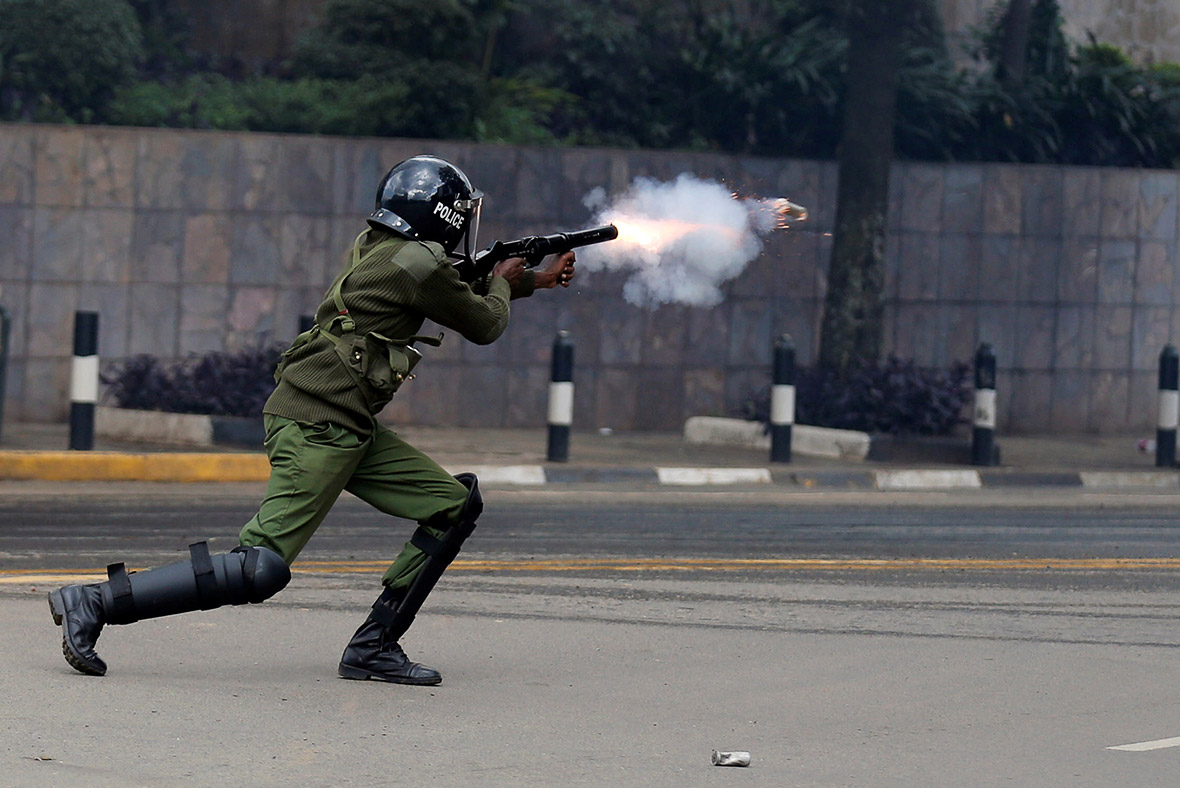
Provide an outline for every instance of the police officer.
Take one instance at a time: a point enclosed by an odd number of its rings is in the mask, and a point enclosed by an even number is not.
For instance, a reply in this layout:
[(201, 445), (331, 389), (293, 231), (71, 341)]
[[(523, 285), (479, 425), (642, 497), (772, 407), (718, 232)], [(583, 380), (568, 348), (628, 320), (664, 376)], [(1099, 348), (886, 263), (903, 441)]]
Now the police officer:
[(436, 582), (472, 531), (483, 507), (477, 480), (471, 473), (454, 477), (375, 419), (420, 359), (417, 344), (437, 345), (441, 338), (418, 335), (427, 318), (480, 345), (494, 342), (507, 327), (510, 300), (559, 285), (568, 287), (574, 275), (574, 254), (555, 255), (533, 270), (517, 257), (499, 263), (484, 278), (470, 282), (482, 197), (459, 168), (441, 158), (418, 155), (394, 166), (379, 185), (375, 209), (352, 247), (349, 262), (329, 290), (310, 331), (301, 334), (283, 356), (276, 374), (277, 385), (264, 407), (265, 445), (272, 469), (266, 494), (257, 514), (242, 528), (237, 549), (211, 556), (204, 541), (191, 546), (189, 560), (130, 574), (121, 563), (108, 566), (108, 581), (92, 585), (64, 587), (48, 594), (54, 622), (63, 627), (63, 653), (69, 665), (84, 673), (103, 676), (108, 668), (94, 648), (103, 626), (224, 605), (260, 602), (280, 591), (290, 579), (289, 568), (344, 489), (385, 513), (417, 521), (418, 527), (382, 578), (382, 591), (344, 651), (337, 671), (341, 677), (429, 685), (441, 682), (440, 672), (410, 660), (398, 643)]

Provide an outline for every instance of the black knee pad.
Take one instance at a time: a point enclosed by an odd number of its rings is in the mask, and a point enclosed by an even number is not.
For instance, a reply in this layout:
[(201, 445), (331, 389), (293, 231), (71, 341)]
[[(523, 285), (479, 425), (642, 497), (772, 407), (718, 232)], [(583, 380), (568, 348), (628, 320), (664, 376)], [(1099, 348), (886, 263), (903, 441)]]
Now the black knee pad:
[(453, 477), (468, 489), (468, 495), (461, 514), (461, 520), (474, 523), (483, 512), (483, 500), (478, 488), (478, 480), (475, 474), (469, 473), (461, 473)]
[[(290, 569), (282, 557), (268, 548), (255, 546), (251, 547), (239, 546), (226, 555), (240, 554), (244, 556), (241, 569), (244, 585), (247, 592), (246, 603), (259, 603), (273, 596), (286, 587), (291, 578)], [(231, 601), (230, 604), (243, 604)]]
[(280, 591), (290, 580), (290, 569), (280, 556), (267, 548), (239, 546), (230, 552), (210, 555), (206, 541), (190, 545), (190, 560), (129, 574), (122, 563), (108, 566), (109, 580), (101, 585), (104, 611), (110, 624), (119, 624), (202, 609), (213, 609), (221, 606), (262, 602)]
[(409, 541), (427, 556), (412, 584), (394, 607), (379, 600), (374, 606), (372, 616), (387, 628), (394, 639), (400, 638), (410, 626), (421, 606), (446, 569), (458, 554), (464, 541), (470, 536), (483, 509), (482, 497), (479, 492), (477, 476), (469, 473), (455, 475), (456, 479), (468, 489), (468, 494), (460, 514), (460, 522), (454, 523), (438, 518), (433, 518), (422, 525), (444, 530), (441, 538), (434, 537), (422, 526), (417, 529)]

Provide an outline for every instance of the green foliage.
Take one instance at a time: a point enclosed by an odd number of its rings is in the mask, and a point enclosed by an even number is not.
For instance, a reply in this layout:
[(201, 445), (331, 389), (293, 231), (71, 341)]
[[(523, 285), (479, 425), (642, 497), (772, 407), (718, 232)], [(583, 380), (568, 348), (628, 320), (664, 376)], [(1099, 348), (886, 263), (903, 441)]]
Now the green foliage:
[(1065, 131), (1060, 160), (1067, 163), (1124, 166), (1168, 167), (1180, 161), (1180, 86), (1156, 79), (1151, 72), (1134, 65), (1116, 48), (1092, 42), (1076, 52), (1074, 77), (1064, 86), (1066, 91), (1059, 123)]
[(99, 116), (113, 89), (132, 78), (143, 53), (141, 30), (134, 11), (125, 0), (0, 0), (0, 118), (41, 121), (90, 120)]
[(482, 114), (475, 119), (475, 139), (485, 142), (544, 145), (557, 145), (558, 140), (550, 128), (551, 119), (555, 114), (568, 110), (574, 98), (563, 91), (526, 78), (493, 79), (489, 84)]
[(121, 125), (191, 128), (248, 128), (246, 121), (249, 110), (240, 102), (235, 85), (225, 78), (215, 75), (196, 75), (177, 83), (150, 81), (139, 82), (117, 91), (108, 107), (107, 118), (113, 123)]
[(1154, 80), (1164, 88), (1173, 89), (1180, 88), (1180, 63), (1168, 63), (1164, 63), (1152, 64), (1147, 67), (1146, 72), (1149, 78)]
[(911, 159), (944, 160), (953, 158), (978, 131), (977, 105), (972, 100), (971, 84), (967, 75), (955, 69), (942, 51), (928, 48), (911, 48), (904, 52), (899, 70), (897, 94), (897, 112), (895, 122), (895, 148), (899, 156)]
[(1018, 91), (1007, 90), (993, 76), (985, 75), (972, 86), (977, 132), (965, 140), (956, 157), (967, 160), (1045, 163), (1056, 160), (1062, 145), (1062, 133), (1057, 118), (1062, 102), (1060, 87), (1043, 78), (1027, 78)]
[(181, 361), (168, 363), (149, 355), (138, 355), (117, 364), (102, 375), (102, 382), (108, 386), (106, 396), (114, 400), (116, 407), (179, 413), (248, 417), (257, 416), (274, 387), (273, 373), (285, 346), (261, 341), (234, 352), (212, 352), (202, 355), (193, 354)]
[[(796, 422), (800, 424), (894, 435), (947, 435), (966, 421), (964, 417), (973, 393), (969, 384), (971, 369), (966, 363), (955, 362), (945, 370), (921, 368), (912, 360), (890, 356), (884, 361), (855, 360), (846, 376), (817, 365), (799, 368), (796, 379), (797, 399)], [(738, 417), (769, 423), (771, 390), (765, 387), (746, 398), (738, 410)]]
[(186, 48), (190, 33), (188, 19), (171, 3), (154, 0), (128, 0), (138, 19), (143, 35), (143, 56), (140, 66), (141, 76), (154, 78), (175, 77), (190, 72), (196, 68), (197, 58)]
[[(849, 0), (550, 0), (328, 0), (319, 24), (298, 43), (290, 63), (272, 65), (271, 76), (236, 79), (198, 68), (199, 60), (187, 51), (185, 18), (154, 0), (0, 0), (0, 118), (359, 135), (456, 138), (519, 144), (591, 144), (627, 147), (699, 149), (818, 158), (831, 158), (842, 133)], [(1066, 40), (1058, 0), (1033, 0), (1024, 74), (1000, 78), (1006, 0), (997, 0), (989, 26), (978, 34), (977, 65), (964, 70), (950, 61), (934, 3), (916, 1), (898, 76), (896, 150), (901, 158), (1165, 167), (1180, 165), (1180, 64), (1138, 66), (1116, 48), (1093, 42), (1077, 47)]]
[[(322, 86), (335, 82), (338, 105), (327, 112), (335, 117), (308, 130), (332, 133), (354, 133), (334, 129), (361, 126), (370, 134), (452, 138), (471, 138), (477, 134), (476, 120), (483, 102), (485, 86), (476, 55), (481, 33), (471, 5), (467, 0), (331, 0), (324, 9), (322, 22), (299, 42), (292, 65), (293, 76)], [(352, 123), (345, 118), (351, 101), (357, 101), (361, 121)]]
[[(669, 75), (669, 63), (677, 46), (670, 29), (664, 46), (646, 48), (644, 42), (652, 38), (664, 13), (659, 7), (624, 9), (625, 3), (605, 3), (600, 6), (568, 0), (532, 0), (528, 17), (516, 19), (498, 58), (506, 75), (549, 84), (575, 98), (554, 120), (554, 135), (575, 143), (632, 146), (668, 147), (677, 138), (664, 107), (671, 97), (653, 88)], [(681, 81), (676, 85), (691, 93), (692, 86)]]
[(195, 75), (177, 83), (141, 83), (117, 93), (107, 112), (111, 122), (128, 125), (313, 133), (364, 136), (421, 136), (441, 138), (455, 135), (448, 118), (437, 113), (434, 106), (420, 102), (405, 82), (368, 76), (352, 81), (313, 79), (283, 80), (268, 77), (236, 82), (219, 75)]
[[(1060, 80), (1067, 76), (1069, 65), (1069, 44), (1064, 32), (1064, 20), (1058, 0), (1033, 0), (1029, 19), (1029, 39), (1026, 55), (1026, 77)], [(994, 70), (1000, 62), (1004, 35), (1003, 19), (1009, 0), (999, 0), (988, 14), (988, 24), (981, 34), (977, 56)]]
[(740, 6), (720, 0), (661, 2), (622, 0), (592, 5), (572, 0), (527, 0), (528, 12), (515, 16), (496, 65), (502, 72), (549, 84), (573, 98), (550, 118), (554, 136), (571, 143), (650, 147), (708, 148), (772, 153), (787, 148), (804, 155), (829, 153), (836, 119), (844, 45), (822, 3), (758, 0)]
[(1004, 85), (996, 74), (1002, 33), (997, 9), (994, 28), (983, 36), (980, 55), (991, 68), (979, 75), (973, 86), (978, 132), (963, 141), (956, 155), (966, 159), (1120, 166), (1170, 167), (1180, 165), (1180, 67), (1164, 65), (1144, 68), (1135, 64), (1118, 48), (1091, 40), (1087, 45), (1072, 48), (1064, 37), (1062, 17), (1056, 0), (1034, 1), (1026, 72), (1018, 85)]
[(399, 69), (427, 64), (439, 65), (459, 62), (471, 66), (479, 39), (478, 30), (470, 3), (463, 0), (331, 0), (324, 7), (321, 24), (305, 35), (296, 48), (293, 69), (296, 76), (329, 79), (353, 79), (366, 74), (396, 75)]
[(712, 17), (702, 27), (698, 43), (682, 52), (689, 79), (700, 87), (700, 100), (691, 102), (696, 110), (695, 129), (720, 149), (770, 153), (786, 147), (803, 156), (829, 155), (831, 142), (837, 136), (840, 86), (846, 41), (815, 17), (790, 28), (780, 18), (774, 26), (750, 28), (732, 18)]

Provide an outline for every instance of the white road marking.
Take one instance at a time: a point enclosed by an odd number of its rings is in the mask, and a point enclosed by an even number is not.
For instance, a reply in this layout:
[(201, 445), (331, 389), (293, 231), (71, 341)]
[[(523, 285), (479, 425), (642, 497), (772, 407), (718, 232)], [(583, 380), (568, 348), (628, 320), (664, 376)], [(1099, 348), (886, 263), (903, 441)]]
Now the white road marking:
[(1180, 746), (1180, 737), (1173, 737), (1164, 739), (1107, 747), (1106, 749), (1111, 750), (1137, 752), (1141, 752), (1176, 747)]
[(936, 489), (977, 489), (982, 487), (981, 477), (977, 471), (965, 470), (899, 470), (895, 471), (880, 471), (875, 474), (877, 489), (890, 491), (903, 490)]
[(547, 481), (544, 469), (541, 465), (507, 465), (503, 466), (471, 466), (459, 468), (447, 468), (448, 472), (456, 472), (460, 470), (473, 473), (477, 476), (481, 484), (545, 485)]
[(1122, 488), (1131, 487), (1154, 488), (1175, 488), (1180, 485), (1180, 478), (1175, 473), (1144, 471), (1116, 471), (1112, 472), (1092, 471), (1083, 471), (1078, 473), (1085, 488)]
[(751, 484), (768, 484), (772, 481), (769, 469), (763, 468), (734, 468), (712, 467), (701, 468), (685, 467), (656, 467), (659, 484), (667, 485)]

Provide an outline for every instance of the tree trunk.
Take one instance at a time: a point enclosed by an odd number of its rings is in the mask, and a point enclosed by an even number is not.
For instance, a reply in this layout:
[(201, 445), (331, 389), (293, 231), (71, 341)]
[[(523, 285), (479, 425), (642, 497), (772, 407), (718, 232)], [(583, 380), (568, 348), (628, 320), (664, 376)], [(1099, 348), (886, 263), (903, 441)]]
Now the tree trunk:
[(999, 78), (1006, 87), (1013, 88), (1023, 81), (1026, 68), (1031, 19), (1031, 0), (1010, 0), (1002, 21), (1003, 39), (999, 65)]
[(848, 16), (849, 56), (842, 138), (839, 145), (839, 180), (834, 238), (821, 332), (819, 364), (844, 375), (856, 358), (876, 360), (882, 352), (884, 268), (890, 167), (893, 155), (896, 84), (903, 36), (916, 0), (854, 0)]

